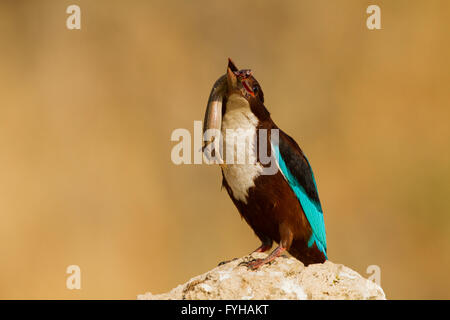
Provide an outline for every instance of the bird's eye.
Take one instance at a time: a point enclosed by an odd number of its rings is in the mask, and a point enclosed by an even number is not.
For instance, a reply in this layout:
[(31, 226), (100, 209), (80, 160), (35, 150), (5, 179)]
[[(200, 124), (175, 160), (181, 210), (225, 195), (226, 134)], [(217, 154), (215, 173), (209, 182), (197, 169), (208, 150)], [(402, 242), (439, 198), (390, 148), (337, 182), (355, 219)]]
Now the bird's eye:
[(252, 89), (252, 91), (256, 94), (257, 94), (259, 90), (258, 86), (254, 86)]

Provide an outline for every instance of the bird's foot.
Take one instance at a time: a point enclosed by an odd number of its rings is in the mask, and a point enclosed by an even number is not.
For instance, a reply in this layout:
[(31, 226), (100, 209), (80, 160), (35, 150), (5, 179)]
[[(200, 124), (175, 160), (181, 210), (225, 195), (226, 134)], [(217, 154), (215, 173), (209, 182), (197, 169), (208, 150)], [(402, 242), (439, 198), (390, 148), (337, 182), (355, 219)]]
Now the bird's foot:
[(247, 267), (252, 270), (256, 270), (257, 269), (268, 262), (265, 261), (265, 259), (256, 259), (251, 262), (250, 261)]
[[(251, 255), (248, 257), (244, 258), (242, 262), (238, 265), (243, 265), (248, 267), (249, 269), (254, 270), (258, 269), (260, 267), (265, 264), (270, 264), (286, 250), (286, 249), (280, 246), (279, 246), (270, 254), (265, 258), (263, 259), (254, 259)], [(252, 258), (251, 260), (249, 259)]]
[(247, 266), (252, 262), (256, 260), (257, 259), (253, 258), (251, 254), (250, 255), (243, 257), (241, 262), (237, 265), (240, 266)]
[(251, 270), (255, 270), (265, 264), (271, 264), (272, 261), (268, 261), (265, 259), (249, 259), (248, 257), (248, 259), (241, 262), (238, 266), (244, 266)]

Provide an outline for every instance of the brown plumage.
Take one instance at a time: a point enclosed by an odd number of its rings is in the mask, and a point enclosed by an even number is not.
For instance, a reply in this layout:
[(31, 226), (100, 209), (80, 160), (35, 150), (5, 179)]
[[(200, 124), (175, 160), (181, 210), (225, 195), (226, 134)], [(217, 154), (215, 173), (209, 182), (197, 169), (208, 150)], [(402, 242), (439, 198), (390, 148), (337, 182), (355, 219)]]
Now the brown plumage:
[[(234, 197), (231, 189), (224, 177), (222, 183), (239, 212), (241, 216), (253, 230), (257, 237), (261, 240), (262, 246), (269, 250), (272, 246), (273, 241), (280, 244), (284, 248), (293, 256), (307, 265), (315, 263), (321, 263), (325, 261), (325, 257), (315, 244), (309, 249), (307, 244), (312, 232), (311, 227), (295, 194), (279, 170), (275, 175), (261, 175), (255, 179), (255, 186), (249, 189), (247, 203), (238, 200)], [(266, 123), (260, 123), (260, 128), (268, 128), (270, 124)], [(270, 156), (270, 150), (266, 150)], [(270, 130), (268, 137), (270, 139)]]
[[(255, 251), (262, 252), (269, 250), (275, 241), (280, 245), (266, 258), (250, 262), (248, 267), (255, 269), (279, 256), (285, 250), (305, 264), (320, 263), (326, 261), (326, 241), (322, 210), (312, 170), (303, 152), (295, 141), (276, 126), (264, 104), (264, 96), (261, 88), (250, 70), (239, 70), (230, 60), (228, 65), (226, 91), (224, 87), (221, 131), (223, 136), (227, 136), (229, 129), (245, 129), (254, 135), (246, 152), (256, 149), (256, 159), (252, 162), (244, 164), (226, 164), (221, 166), (224, 186), (243, 219), (248, 223), (262, 243)], [(267, 130), (265, 155), (271, 156), (273, 148), (271, 129), (278, 129), (279, 141), (276, 147), (278, 151), (277, 166), (275, 174), (262, 174), (263, 168), (272, 165), (262, 163), (259, 150), (261, 136), (257, 133), (262, 129)], [(225, 155), (235, 149), (240, 142), (228, 141), (225, 137), (222, 159), (226, 159)], [(205, 119), (214, 118), (218, 112), (216, 107), (215, 115), (207, 112)]]

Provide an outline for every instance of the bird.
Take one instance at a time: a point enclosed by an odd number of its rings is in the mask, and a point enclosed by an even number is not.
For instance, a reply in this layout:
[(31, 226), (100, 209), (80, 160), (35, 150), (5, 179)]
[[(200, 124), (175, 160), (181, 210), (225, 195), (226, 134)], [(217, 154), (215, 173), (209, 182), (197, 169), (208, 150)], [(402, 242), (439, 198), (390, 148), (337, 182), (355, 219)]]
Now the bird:
[[(204, 130), (213, 129), (219, 130), (223, 140), (218, 157), (222, 174), (222, 184), (241, 216), (253, 230), (262, 243), (254, 252), (268, 252), (272, 247), (274, 242), (279, 245), (263, 259), (254, 259), (246, 264), (249, 268), (255, 270), (279, 257), (286, 251), (306, 266), (315, 263), (324, 263), (328, 258), (324, 216), (312, 167), (304, 153), (295, 140), (279, 128), (272, 119), (270, 113), (264, 104), (264, 92), (250, 69), (238, 69), (229, 57), (226, 74), (219, 78), (211, 92), (205, 117)], [(276, 162), (276, 170), (271, 174), (264, 174), (264, 170), (269, 165), (261, 161), (260, 151), (262, 148)], [(250, 137), (245, 148), (239, 145), (242, 141), (227, 138), (233, 130)], [(278, 132), (278, 141), (275, 145), (273, 132)], [(235, 152), (233, 161), (225, 157)], [(248, 160), (243, 162), (236, 161), (240, 156)], [(267, 131), (266, 135), (257, 134), (263, 129)]]

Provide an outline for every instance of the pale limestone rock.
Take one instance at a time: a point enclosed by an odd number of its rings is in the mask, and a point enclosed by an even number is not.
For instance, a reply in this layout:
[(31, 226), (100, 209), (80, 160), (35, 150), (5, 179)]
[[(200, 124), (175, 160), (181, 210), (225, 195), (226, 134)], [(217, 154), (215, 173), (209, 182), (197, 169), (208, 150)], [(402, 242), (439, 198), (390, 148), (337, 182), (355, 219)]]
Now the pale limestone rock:
[(377, 284), (362, 277), (356, 272), (343, 265), (333, 263), (328, 261), (323, 264), (315, 264), (305, 267), (301, 262), (294, 258), (285, 256), (278, 258), (269, 265), (265, 265), (254, 271), (250, 270), (245, 266), (238, 264), (253, 258), (264, 258), (266, 254), (254, 253), (253, 255), (238, 259), (217, 267), (206, 273), (193, 278), (186, 283), (178, 286), (169, 292), (161, 294), (155, 294), (149, 293), (138, 295), (138, 299), (148, 299), (152, 300), (161, 299), (177, 300), (234, 299), (252, 300), (265, 299), (292, 299), (296, 300), (315, 299), (386, 299), (384, 292)]

